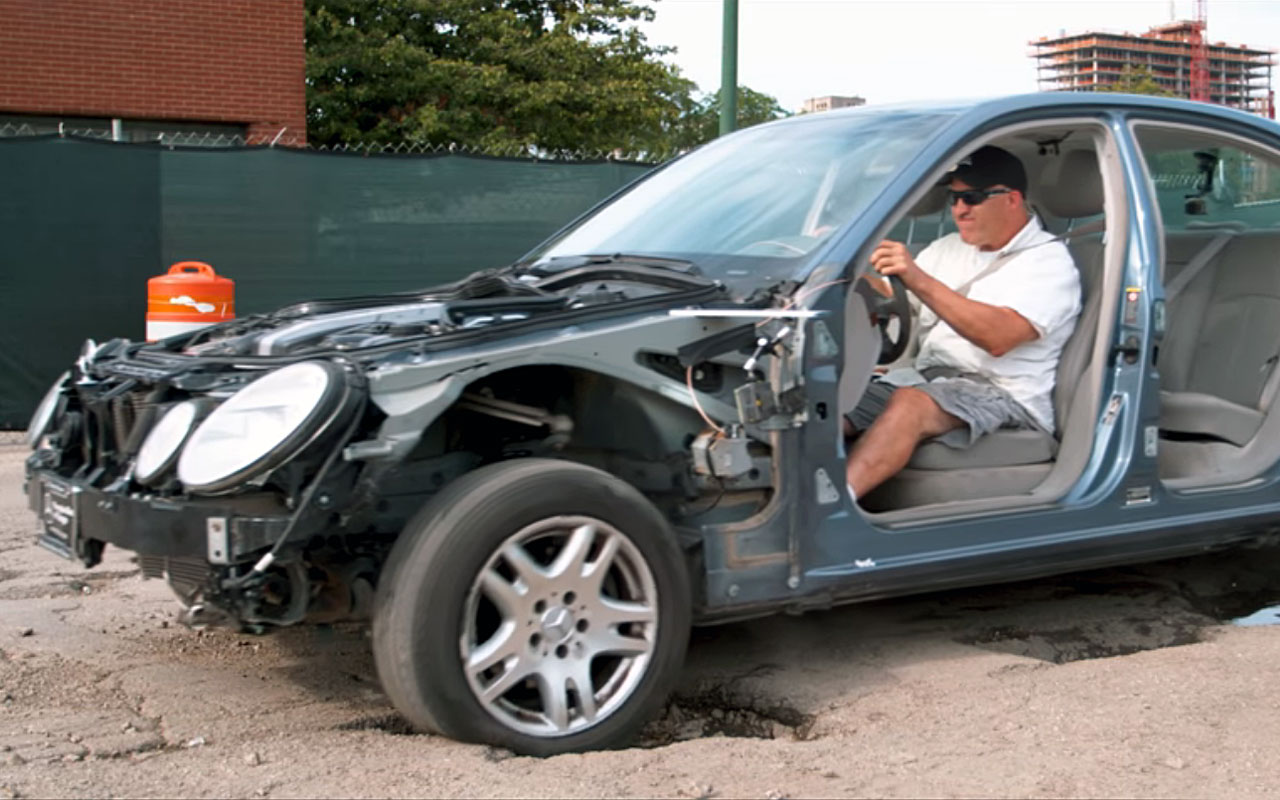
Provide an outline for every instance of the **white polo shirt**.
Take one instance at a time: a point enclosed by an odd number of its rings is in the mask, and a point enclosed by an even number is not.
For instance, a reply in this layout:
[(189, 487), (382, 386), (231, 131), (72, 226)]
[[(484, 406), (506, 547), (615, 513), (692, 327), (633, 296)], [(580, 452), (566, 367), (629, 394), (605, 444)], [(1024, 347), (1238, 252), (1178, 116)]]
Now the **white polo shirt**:
[(999, 307), (1008, 307), (1025, 318), (1040, 336), (997, 358), (962, 337), (928, 308), (922, 308), (919, 320), (927, 331), (916, 360), (916, 369), (942, 365), (981, 375), (1010, 394), (1048, 431), (1054, 432), (1052, 397), (1059, 358), (1081, 310), (1081, 287), (1078, 272), (1066, 246), (1043, 229), (1035, 217), (1000, 251), (984, 252), (964, 242), (957, 232), (933, 242), (916, 257), (917, 264), (926, 272), (954, 290), (1005, 252), (1020, 251), (995, 271), (972, 284), (967, 294), (969, 299)]

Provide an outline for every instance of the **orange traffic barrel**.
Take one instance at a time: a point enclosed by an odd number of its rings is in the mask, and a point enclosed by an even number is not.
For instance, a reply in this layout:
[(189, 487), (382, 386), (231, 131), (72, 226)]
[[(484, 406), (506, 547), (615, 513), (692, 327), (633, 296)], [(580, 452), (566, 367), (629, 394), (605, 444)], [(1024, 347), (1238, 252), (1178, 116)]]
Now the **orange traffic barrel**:
[(146, 316), (146, 339), (152, 341), (194, 330), (234, 318), (234, 281), (218, 275), (210, 264), (197, 261), (182, 261), (172, 265), (166, 274), (148, 279), (148, 308)]

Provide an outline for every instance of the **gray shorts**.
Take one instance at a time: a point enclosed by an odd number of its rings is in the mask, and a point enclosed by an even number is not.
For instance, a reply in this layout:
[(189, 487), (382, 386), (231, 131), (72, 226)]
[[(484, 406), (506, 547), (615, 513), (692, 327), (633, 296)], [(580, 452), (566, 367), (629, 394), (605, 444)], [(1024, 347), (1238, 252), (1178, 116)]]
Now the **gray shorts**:
[(983, 435), (1002, 428), (1021, 430), (1044, 430), (1026, 409), (1002, 389), (976, 375), (941, 369), (926, 369), (923, 373), (904, 367), (872, 380), (855, 409), (846, 415), (856, 430), (864, 431), (883, 413), (893, 392), (902, 387), (910, 386), (928, 394), (942, 410), (962, 420), (967, 425), (932, 439), (955, 449), (967, 449)]

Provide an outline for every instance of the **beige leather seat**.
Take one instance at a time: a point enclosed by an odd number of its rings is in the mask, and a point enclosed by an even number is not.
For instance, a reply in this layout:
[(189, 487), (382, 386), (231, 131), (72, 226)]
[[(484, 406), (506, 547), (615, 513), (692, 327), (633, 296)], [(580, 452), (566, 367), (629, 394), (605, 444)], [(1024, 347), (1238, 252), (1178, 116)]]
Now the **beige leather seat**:
[[(1080, 274), (1084, 308), (1059, 360), (1053, 397), (1057, 437), (1038, 431), (1000, 430), (981, 438), (969, 449), (959, 451), (937, 442), (924, 442), (915, 452), (907, 468), (868, 497), (865, 504), (870, 510), (882, 510), (978, 497), (990, 497), (1029, 492), (1048, 475), (1057, 452), (1059, 438), (1068, 434), (1070, 411), (1087, 382), (1080, 380), (1090, 366), (1102, 299), (1103, 245), (1101, 234), (1089, 234), (1067, 243)], [(1104, 213), (1103, 183), (1094, 151), (1068, 151), (1042, 178), (1035, 202), (1054, 217), (1078, 220)]]
[[(1219, 440), (1239, 446), (1247, 444), (1259, 430), (1276, 395), (1280, 376), (1277, 364), (1280, 353), (1280, 234), (1269, 231), (1244, 232), (1232, 238), (1169, 305), (1166, 337), (1158, 363), (1162, 378), (1160, 429), (1165, 433)], [(1171, 268), (1180, 261), (1194, 260), (1194, 254), (1218, 232), (1172, 234), (1166, 242), (1166, 264)]]
[[(1081, 274), (1083, 308), (1075, 330), (1065, 346), (1057, 369), (1054, 393), (1055, 428), (1062, 431), (1072, 400), (1071, 393), (1084, 369), (1096, 331), (1101, 295), (1098, 285), (1101, 272), (1103, 247), (1100, 237), (1093, 235), (1067, 243), (1074, 261)], [(935, 442), (928, 442), (918, 448), (910, 463), (911, 467), (923, 469), (948, 469), (1033, 464), (1052, 460), (1057, 451), (1057, 439), (1040, 431), (1001, 430), (984, 437), (967, 450), (959, 451)], [(1037, 202), (1055, 217), (1077, 219), (1102, 214), (1103, 199), (1101, 178), (1093, 151), (1070, 151), (1059, 163)]]

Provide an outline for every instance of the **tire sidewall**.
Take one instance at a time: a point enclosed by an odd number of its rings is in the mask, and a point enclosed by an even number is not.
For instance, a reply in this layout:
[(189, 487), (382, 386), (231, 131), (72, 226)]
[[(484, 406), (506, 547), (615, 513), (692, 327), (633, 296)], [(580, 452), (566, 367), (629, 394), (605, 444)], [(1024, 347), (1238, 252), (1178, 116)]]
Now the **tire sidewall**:
[[(405, 528), (391, 552), (378, 591), (374, 627), (374, 649), (380, 675), (392, 700), (413, 723), (462, 740), (491, 743), (531, 756), (624, 746), (664, 701), (683, 662), (690, 628), (690, 588), (686, 563), (665, 517), (634, 488), (606, 472), (574, 463), (540, 458), (490, 465), (458, 480), (424, 507)], [(613, 526), (634, 544), (652, 572), (657, 590), (658, 634), (645, 674), (626, 701), (606, 719), (585, 731), (560, 737), (538, 737), (514, 731), (496, 720), (474, 695), (461, 666), (459, 646), (463, 633), (466, 601), (475, 577), (506, 539), (532, 523), (560, 515), (593, 517)]]

